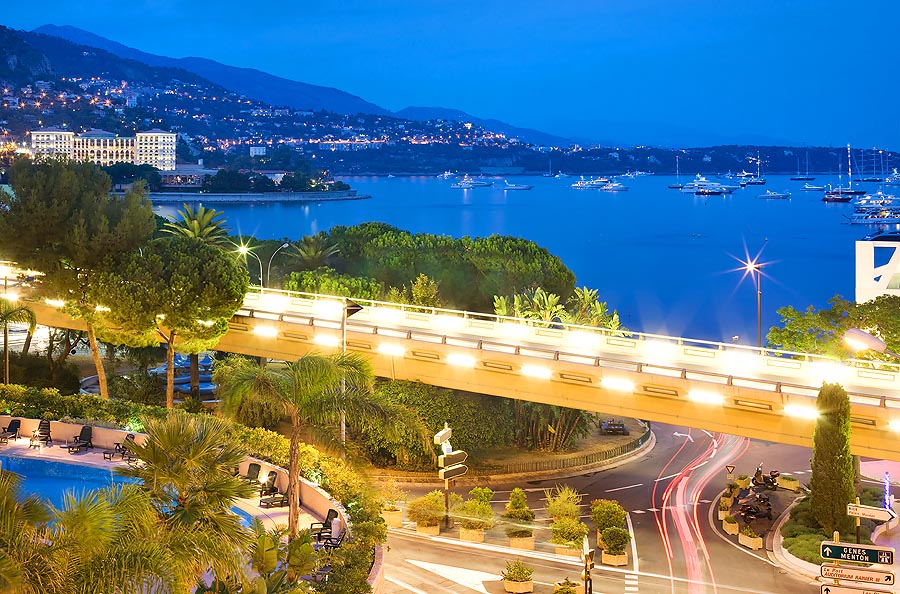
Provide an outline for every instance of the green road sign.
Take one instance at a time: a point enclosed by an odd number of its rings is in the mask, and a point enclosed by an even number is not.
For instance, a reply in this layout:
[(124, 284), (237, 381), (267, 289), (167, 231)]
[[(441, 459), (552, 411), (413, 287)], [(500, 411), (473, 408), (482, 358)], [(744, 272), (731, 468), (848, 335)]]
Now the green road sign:
[(820, 594), (890, 594), (893, 590), (888, 591), (870, 588), (865, 586), (839, 586), (823, 584), (820, 588)]
[(894, 556), (895, 552), (893, 548), (875, 546), (827, 541), (823, 541), (820, 546), (821, 556), (826, 559), (842, 561), (851, 561), (889, 565), (894, 564)]

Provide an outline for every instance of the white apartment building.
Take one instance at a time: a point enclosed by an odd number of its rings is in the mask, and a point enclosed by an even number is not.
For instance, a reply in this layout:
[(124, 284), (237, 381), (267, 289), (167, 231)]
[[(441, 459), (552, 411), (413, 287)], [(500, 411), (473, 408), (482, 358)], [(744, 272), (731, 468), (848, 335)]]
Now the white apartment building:
[(33, 155), (63, 155), (75, 161), (88, 161), (104, 166), (119, 162), (132, 163), (138, 165), (148, 164), (162, 171), (175, 170), (176, 134), (157, 129), (137, 133), (135, 137), (121, 137), (106, 131), (95, 129), (79, 134), (59, 128), (44, 128), (31, 132), (31, 147)]

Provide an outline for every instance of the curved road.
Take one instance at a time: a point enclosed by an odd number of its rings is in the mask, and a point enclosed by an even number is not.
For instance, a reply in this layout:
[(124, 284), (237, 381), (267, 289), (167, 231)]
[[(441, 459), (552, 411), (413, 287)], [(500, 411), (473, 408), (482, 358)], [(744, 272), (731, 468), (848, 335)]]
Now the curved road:
[[(726, 483), (725, 464), (735, 464), (737, 473), (752, 474), (759, 462), (777, 461), (781, 471), (797, 474), (809, 471), (810, 450), (665, 425), (653, 424), (658, 443), (649, 454), (625, 464), (583, 476), (557, 481), (536, 481), (525, 484), (491, 485), (497, 492), (495, 510), (500, 512), (506, 495), (514, 486), (527, 487), (530, 505), (537, 510), (538, 518), (544, 517), (542, 491), (559, 483), (569, 484), (584, 494), (582, 515), (588, 517), (590, 501), (597, 498), (617, 499), (628, 512), (638, 561), (625, 569), (609, 568), (598, 563), (592, 575), (595, 594), (735, 594), (739, 593), (806, 594), (820, 591), (817, 584), (790, 575), (767, 559), (764, 551), (752, 552), (727, 540), (710, 526), (710, 512)], [(453, 538), (426, 540), (411, 534), (390, 532), (387, 557), (388, 593), (504, 592), (498, 577), (506, 562), (518, 556), (535, 568), (535, 592), (552, 592), (552, 583), (567, 576), (576, 580), (581, 572), (581, 562), (543, 553), (512, 554), (503, 547), (466, 545)]]

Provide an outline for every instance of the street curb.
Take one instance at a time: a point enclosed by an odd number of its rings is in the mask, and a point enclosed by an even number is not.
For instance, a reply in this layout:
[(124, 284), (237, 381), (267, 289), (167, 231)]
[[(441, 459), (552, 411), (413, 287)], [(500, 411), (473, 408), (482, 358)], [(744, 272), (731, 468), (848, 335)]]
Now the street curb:
[[(495, 483), (504, 483), (520, 481), (542, 481), (575, 477), (602, 469), (615, 468), (624, 463), (639, 459), (652, 451), (656, 443), (655, 433), (650, 430), (650, 436), (644, 444), (632, 451), (613, 458), (586, 465), (562, 469), (528, 473), (511, 473), (499, 475), (476, 475), (452, 479), (457, 486), (477, 486)], [(442, 485), (443, 481), (437, 478), (425, 480), (420, 477), (412, 477), (378, 474), (371, 473), (366, 475), (371, 479), (381, 481), (392, 479), (398, 483), (414, 486), (426, 486)]]
[(785, 522), (790, 518), (790, 511), (799, 503), (803, 496), (798, 496), (781, 514), (767, 537), (767, 556), (781, 568), (799, 577), (805, 578), (817, 583), (820, 576), (820, 567), (797, 558), (787, 552), (783, 547), (780, 531)]

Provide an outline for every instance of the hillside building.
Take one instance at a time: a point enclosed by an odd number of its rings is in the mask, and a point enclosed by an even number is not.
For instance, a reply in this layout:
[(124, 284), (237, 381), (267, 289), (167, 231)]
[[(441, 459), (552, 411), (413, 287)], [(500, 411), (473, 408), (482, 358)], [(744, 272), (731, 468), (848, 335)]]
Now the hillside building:
[(134, 137), (120, 137), (112, 133), (97, 129), (93, 129), (81, 134), (58, 128), (44, 128), (31, 132), (31, 147), (33, 156), (42, 156), (63, 155), (75, 161), (88, 161), (104, 166), (120, 162), (131, 163), (137, 165), (150, 165), (162, 171), (175, 170), (176, 134), (157, 129), (137, 133)]

